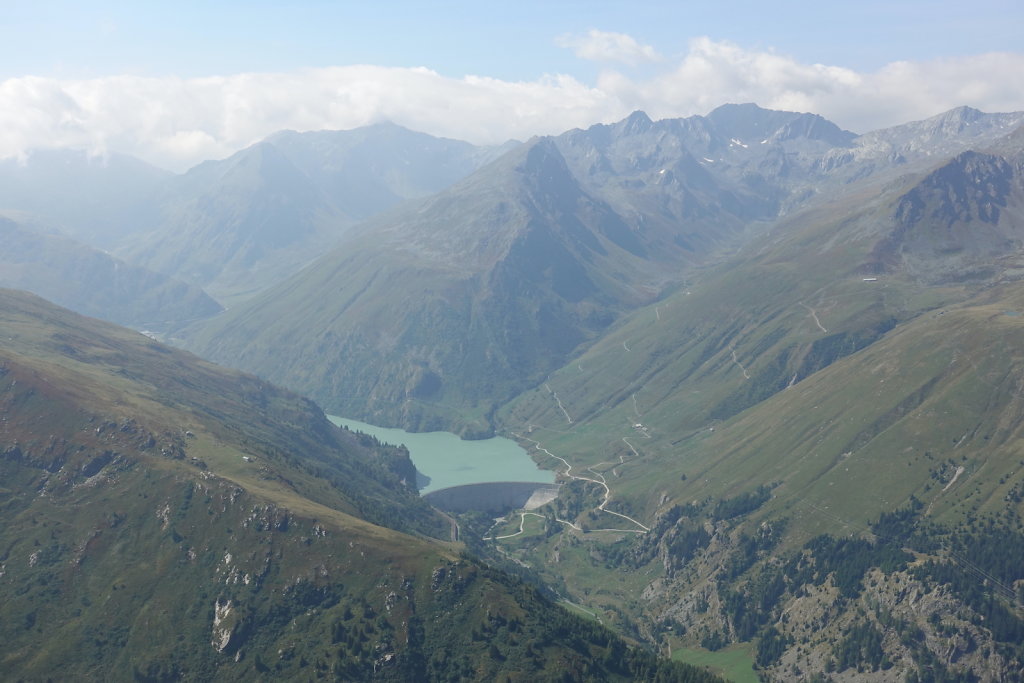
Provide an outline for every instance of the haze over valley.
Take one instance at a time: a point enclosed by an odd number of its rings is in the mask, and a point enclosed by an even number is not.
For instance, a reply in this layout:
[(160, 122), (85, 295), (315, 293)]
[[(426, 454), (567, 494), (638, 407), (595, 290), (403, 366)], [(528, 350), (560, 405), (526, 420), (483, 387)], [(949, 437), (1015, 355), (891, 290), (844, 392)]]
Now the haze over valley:
[[(759, 28), (791, 43), (790, 52), (711, 36), (684, 41), (603, 4), (592, 15), (636, 28), (636, 36), (586, 27), (559, 6), (538, 25), (494, 28), (492, 52), (529, 39), (565, 73), (536, 76), (525, 53), (513, 74), (479, 52), (492, 77), (381, 64), (335, 66), (326, 29), (259, 6), (239, 20), (257, 35), (304, 46), (308, 66), (262, 67), (248, 40), (224, 39), (251, 62), (240, 75), (162, 71), (160, 34), (141, 74), (99, 76), (57, 64), (0, 85), (0, 430), (0, 673), (5, 679), (517, 681), (1012, 681), (1024, 679), (1024, 354), (1024, 92), (1015, 76), (1023, 58), (986, 19), (905, 17), (903, 8), (868, 3), (863, 13), (923, 28), (897, 52), (886, 28), (840, 10), (810, 9), (809, 20), (840, 20), (887, 41), (874, 57), (840, 33), (831, 47), (789, 33), (789, 7)], [(758, 34), (748, 18), (727, 29), (720, 12), (659, 7), (664, 22), (702, 21), (738, 36)], [(378, 52), (354, 33), (377, 12), (321, 8), (367, 56)], [(471, 22), (502, 23), (478, 8), (450, 24), (465, 46), (475, 41)], [(437, 21), (409, 5), (394, 30)], [(926, 41), (962, 32), (965, 55)], [(812, 62), (813, 51), (834, 54), (844, 67)], [(968, 47), (984, 27), (993, 48)], [(187, 31), (166, 15), (166, 36)], [(35, 25), (27, 10), (9, 21)]]

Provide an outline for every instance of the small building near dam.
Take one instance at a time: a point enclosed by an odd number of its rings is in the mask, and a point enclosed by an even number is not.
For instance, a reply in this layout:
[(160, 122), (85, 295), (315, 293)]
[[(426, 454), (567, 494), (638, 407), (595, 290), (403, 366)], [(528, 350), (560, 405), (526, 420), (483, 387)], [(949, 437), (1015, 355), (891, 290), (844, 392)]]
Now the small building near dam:
[(557, 497), (560, 485), (534, 482), (487, 482), (449, 487), (425, 494), (423, 498), (432, 505), (442, 510), (452, 512), (478, 511), (490, 513), (501, 514), (518, 509), (533, 509), (545, 504)]

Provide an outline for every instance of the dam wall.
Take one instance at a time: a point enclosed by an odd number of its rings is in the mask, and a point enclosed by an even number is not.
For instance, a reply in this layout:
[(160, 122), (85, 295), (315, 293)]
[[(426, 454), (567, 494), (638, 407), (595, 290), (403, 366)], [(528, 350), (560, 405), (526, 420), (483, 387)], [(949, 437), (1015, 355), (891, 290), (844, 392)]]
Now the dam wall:
[(533, 482), (488, 482), (449, 487), (431, 492), (423, 496), (430, 504), (442, 510), (453, 512), (475, 511), (502, 514), (512, 510), (524, 508), (532, 509), (552, 500), (557, 496), (559, 485)]

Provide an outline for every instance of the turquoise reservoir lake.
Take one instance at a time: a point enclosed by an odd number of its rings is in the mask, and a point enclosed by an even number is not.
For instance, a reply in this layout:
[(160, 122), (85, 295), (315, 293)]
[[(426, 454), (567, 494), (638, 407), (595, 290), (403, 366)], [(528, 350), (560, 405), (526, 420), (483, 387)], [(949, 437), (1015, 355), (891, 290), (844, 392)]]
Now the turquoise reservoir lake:
[(431, 481), (420, 489), (421, 494), (457, 485), (491, 482), (526, 482), (553, 483), (556, 477), (553, 471), (539, 469), (527, 453), (515, 442), (502, 437), (480, 440), (463, 440), (453, 434), (445, 432), (411, 433), (400, 429), (384, 428), (336, 416), (327, 416), (333, 423), (371, 435), (383, 442), (395, 445), (405, 445), (416, 468)]

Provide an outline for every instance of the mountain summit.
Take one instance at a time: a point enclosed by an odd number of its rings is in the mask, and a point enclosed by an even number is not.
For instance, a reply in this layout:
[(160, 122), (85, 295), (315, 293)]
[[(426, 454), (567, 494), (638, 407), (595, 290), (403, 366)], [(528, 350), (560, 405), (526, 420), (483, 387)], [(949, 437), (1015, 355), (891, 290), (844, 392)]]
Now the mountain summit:
[[(269, 333), (294, 346), (296, 360), (314, 351), (333, 358), (332, 371), (308, 376), (300, 366), (280, 362), (275, 377), (318, 397), (329, 409), (351, 414), (357, 404), (363, 416), (407, 421), (423, 429), (440, 427), (457, 406), (470, 405), (478, 418), (462, 427), (470, 432), (489, 433), (487, 416), (499, 400), (535, 382), (576, 347), (605, 328), (617, 312), (650, 298), (659, 285), (658, 276), (645, 265), (647, 245), (613, 210), (581, 189), (553, 140), (539, 139), (518, 148), (450, 189), (360, 226), (359, 234), (291, 280), (194, 333), (189, 344), (210, 356), (254, 367), (270, 362), (263, 336)], [(293, 326), (297, 316), (310, 316), (309, 328), (317, 330), (312, 336)], [(253, 343), (236, 348), (234, 332), (243, 330)], [(314, 292), (335, 292), (328, 301)], [(456, 346), (446, 340), (462, 338)]]
[(117, 250), (123, 258), (200, 286), (220, 301), (233, 305), (280, 281), (335, 245), (356, 222), (408, 199), (432, 194), (461, 178), (497, 154), (497, 150), (416, 133), (392, 124), (380, 124), (350, 131), (280, 132), (221, 161), (209, 161), (163, 183), (155, 199), (155, 218)]

